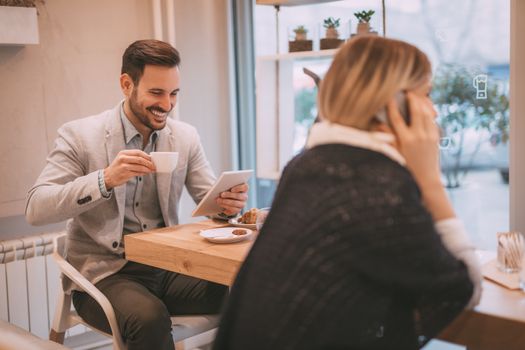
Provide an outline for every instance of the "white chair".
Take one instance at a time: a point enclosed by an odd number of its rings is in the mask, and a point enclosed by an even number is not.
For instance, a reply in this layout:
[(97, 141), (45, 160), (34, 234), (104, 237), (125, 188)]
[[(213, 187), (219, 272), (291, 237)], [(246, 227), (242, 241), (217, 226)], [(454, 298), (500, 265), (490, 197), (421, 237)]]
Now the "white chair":
[[(71, 307), (71, 295), (64, 292), (61, 287), (58, 298), (53, 322), (50, 333), (49, 339), (55, 342), (63, 344), (64, 340), (65, 331), (79, 324), (82, 324), (97, 332), (113, 339), (113, 349), (118, 350), (126, 350), (127, 348), (120, 333), (113, 308), (108, 299), (90, 282), (77, 270), (65, 260), (64, 255), (66, 234), (58, 235), (54, 240), (54, 248), (53, 257), (62, 273), (61, 278), (65, 275), (100, 304), (108, 320), (111, 329), (112, 335), (101, 331), (87, 324)], [(190, 315), (172, 317), (173, 336), (176, 349), (184, 349), (183, 340), (213, 329), (218, 326), (219, 315)]]
[(54, 342), (42, 339), (29, 332), (28, 331), (17, 326), (6, 322), (0, 319), (0, 349), (5, 350), (17, 350), (21, 349), (28, 350), (68, 350), (68, 348)]

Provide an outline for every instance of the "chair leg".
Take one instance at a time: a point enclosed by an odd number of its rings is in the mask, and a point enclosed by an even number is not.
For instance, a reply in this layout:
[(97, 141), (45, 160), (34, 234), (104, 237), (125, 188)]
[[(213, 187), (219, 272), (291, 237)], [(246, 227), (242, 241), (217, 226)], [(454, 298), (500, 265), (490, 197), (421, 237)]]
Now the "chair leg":
[(64, 343), (65, 332), (56, 332), (55, 330), (51, 329), (49, 336), (49, 340), (50, 340), (57, 343), (62, 344)]

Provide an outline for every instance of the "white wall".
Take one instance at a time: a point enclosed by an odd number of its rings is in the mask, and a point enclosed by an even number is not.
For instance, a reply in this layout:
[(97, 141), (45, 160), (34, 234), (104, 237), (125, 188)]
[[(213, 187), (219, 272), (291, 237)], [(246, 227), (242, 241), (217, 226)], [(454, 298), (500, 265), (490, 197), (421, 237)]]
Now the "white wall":
[(22, 217), (26, 192), (34, 182), (44, 165), (59, 126), (69, 120), (99, 112), (116, 104), (122, 98), (118, 83), (122, 52), (130, 42), (139, 38), (152, 37), (151, 7), (148, 0), (130, 0), (47, 0), (42, 4), (38, 1), (40, 44), (21, 47), (0, 46), (0, 119), (3, 125), (0, 129), (0, 170), (3, 175), (0, 185), (0, 239), (19, 233), (41, 232), (47, 228), (31, 228)]
[[(96, 113), (114, 106), (122, 97), (118, 84), (122, 52), (132, 41), (153, 37), (151, 0), (47, 0), (38, 8), (39, 19), (40, 44), (22, 47), (0, 47), (0, 119), (3, 125), (0, 129), (0, 170), (3, 175), (0, 185), (0, 239), (33, 232), (43, 232), (46, 228), (31, 228), (23, 218), (25, 195), (36, 179), (44, 165), (59, 126), (67, 121)], [(231, 162), (229, 124), (230, 114), (228, 83), (227, 24), (226, 0), (177, 0), (175, 4), (176, 32), (176, 45), (182, 56), (182, 90), (180, 98), (180, 119), (191, 123), (199, 129), (205, 149), (215, 171), (230, 169)], [(193, 209), (186, 199), (183, 218)], [(55, 229), (58, 225), (52, 225), (49, 230)]]
[(116, 0), (112, 1), (96, 0), (48, 0), (38, 8), (39, 18), (40, 44), (21, 47), (0, 47), (0, 103), (2, 107), (0, 114), (4, 127), (0, 130), (1, 167), (2, 173), (12, 175), (0, 181), (0, 216), (22, 214), (25, 194), (41, 170), (56, 134), (57, 128), (66, 121), (98, 112), (116, 104), (121, 97), (118, 81), (122, 51), (132, 40), (151, 36), (151, 13), (147, 1)]
[[(234, 108), (230, 102), (230, 94), (235, 93), (230, 90), (232, 72), (229, 68), (229, 57), (230, 45), (228, 16), (229, 0), (175, 0), (175, 45), (181, 54), (181, 84), (179, 117), (184, 121), (196, 126), (199, 131), (205, 151), (217, 176), (223, 171), (232, 169), (233, 165), (232, 149), (231, 120), (234, 113)], [(186, 222), (190, 220), (190, 214), (196, 205), (186, 194), (181, 201), (180, 222)]]
[(181, 75), (180, 112), (180, 119), (197, 127), (199, 131), (208, 156), (213, 166), (216, 171), (228, 170), (231, 166), (230, 118), (231, 110), (229, 102), (229, 90), (230, 72), (228, 68), (228, 60), (229, 46), (227, 14), (227, 0), (175, 0), (175, 7), (175, 44), (182, 56)]

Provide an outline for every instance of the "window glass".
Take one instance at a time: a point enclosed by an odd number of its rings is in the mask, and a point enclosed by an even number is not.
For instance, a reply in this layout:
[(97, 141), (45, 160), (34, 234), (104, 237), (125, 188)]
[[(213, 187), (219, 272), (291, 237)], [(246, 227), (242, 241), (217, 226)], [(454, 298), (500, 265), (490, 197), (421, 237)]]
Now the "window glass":
[(509, 230), (509, 189), (508, 185), (509, 163), (509, 67), (510, 41), (510, 2), (506, 0), (473, 0), (461, 1), (439, 0), (395, 0), (386, 2), (387, 6), (388, 36), (412, 43), (422, 49), (431, 59), (434, 72), (432, 98), (438, 111), (438, 120), (443, 132), (441, 146), (441, 166), (443, 179), (458, 216), (462, 218), (477, 247), (494, 250), (496, 245), (496, 232)]
[[(312, 41), (312, 50), (320, 53), (321, 39), (326, 38), (325, 20), (338, 21), (338, 28), (339, 38), (344, 40), (356, 32), (358, 21), (354, 15), (356, 11), (369, 10), (375, 11), (370, 20), (371, 31), (382, 33), (381, 1), (377, 0), (353, 0), (351, 1), (336, 1), (320, 4), (287, 7), (282, 5), (277, 13), (275, 6), (256, 5), (254, 9), (254, 25), (256, 65), (268, 65), (268, 58), (279, 62), (281, 74), (289, 71), (289, 86), (281, 80), (278, 94), (282, 100), (289, 98), (289, 103), (294, 106), (287, 115), (282, 113), (279, 117), (282, 123), (280, 132), (278, 127), (264, 131), (268, 133), (281, 133), (279, 144), (281, 151), (279, 162), (284, 163), (303, 149), (309, 129), (317, 114), (316, 102), (317, 88), (313, 79), (304, 73), (304, 67), (322, 78), (330, 64), (333, 54), (322, 53), (318, 56), (285, 58), (289, 51), (289, 42), (294, 40), (295, 34), (294, 30), (301, 26), (306, 30), (307, 39)], [(276, 178), (257, 178), (257, 206), (262, 207), (270, 205), (276, 185)], [(257, 84), (257, 104), (267, 104), (267, 94), (274, 94), (271, 83), (268, 88), (261, 89), (261, 84)], [(275, 73), (271, 64), (267, 74)], [(291, 132), (285, 133), (283, 129), (287, 131), (290, 123)], [(289, 119), (291, 123), (282, 120)], [(283, 55), (276, 58), (277, 54)], [(266, 118), (274, 116), (263, 116)]]
[[(434, 73), (432, 96), (439, 114), (437, 121), (442, 128), (441, 153), (442, 178), (458, 215), (462, 219), (477, 247), (494, 250), (496, 232), (509, 230), (509, 188), (508, 184), (509, 152), (509, 57), (510, 35), (510, 0), (386, 0), (386, 37), (401, 39), (416, 45), (431, 58)], [(276, 12), (273, 6), (255, 6), (254, 17), (256, 57), (288, 53), (288, 41), (293, 39), (295, 29), (301, 24), (308, 30), (314, 51), (319, 50), (319, 41), (324, 35), (323, 20), (329, 17), (340, 19), (342, 36), (355, 33), (357, 24), (353, 12), (372, 9), (376, 11), (371, 20), (372, 29), (382, 33), (381, 1), (348, 1), (280, 8), (278, 20), (280, 29), (276, 29)], [(331, 62), (331, 54), (319, 57), (293, 57), (289, 87), (281, 81), (278, 90), (285, 102), (293, 105), (292, 111), (278, 118), (293, 121), (292, 131), (279, 139), (281, 161), (286, 161), (302, 149), (310, 126), (317, 114), (316, 103), (317, 90), (313, 79), (302, 71), (305, 67), (322, 77)], [(269, 206), (277, 179), (258, 179), (258, 206)], [(281, 70), (286, 70), (288, 60), (276, 57)], [(257, 91), (257, 102), (264, 93)], [(276, 43), (277, 32), (279, 39), (278, 50)]]

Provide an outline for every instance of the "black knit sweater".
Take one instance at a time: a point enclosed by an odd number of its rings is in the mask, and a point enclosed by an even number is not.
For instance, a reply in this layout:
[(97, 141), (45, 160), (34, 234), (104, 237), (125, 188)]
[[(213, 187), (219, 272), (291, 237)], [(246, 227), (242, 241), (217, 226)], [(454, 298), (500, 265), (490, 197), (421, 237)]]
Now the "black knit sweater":
[(266, 222), (237, 277), (224, 313), (214, 349), (244, 350), (271, 349), (414, 349), (420, 347), (441, 330), (461, 312), (474, 290), (464, 264), (452, 256), (442, 243), (435, 229), (431, 216), (422, 205), (419, 190), (410, 173), (403, 167), (380, 153), (341, 144), (316, 146), (295, 157), (285, 169)]

